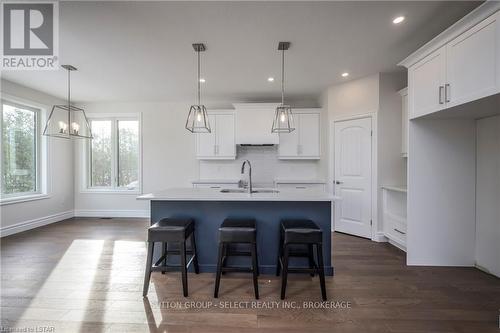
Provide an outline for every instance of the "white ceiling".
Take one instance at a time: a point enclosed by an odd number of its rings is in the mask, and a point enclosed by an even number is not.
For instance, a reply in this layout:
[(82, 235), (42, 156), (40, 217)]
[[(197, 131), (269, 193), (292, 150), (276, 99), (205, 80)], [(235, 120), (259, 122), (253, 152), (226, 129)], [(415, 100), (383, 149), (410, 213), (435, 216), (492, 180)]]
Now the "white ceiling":
[[(291, 41), (291, 48), (286, 54), (286, 82), (287, 96), (294, 100), (316, 99), (327, 86), (347, 80), (339, 75), (347, 70), (350, 74), (348, 80), (384, 71), (394, 71), (398, 62), (477, 6), (478, 2), (457, 1), (389, 2), (370, 1), (366, 2), (61, 2), (60, 7), (60, 64), (69, 63), (79, 68), (72, 82), (74, 99), (85, 102), (106, 101), (185, 101), (194, 99), (196, 79), (196, 55), (191, 46), (192, 42), (205, 42), (208, 50), (202, 55), (203, 96), (206, 101), (272, 101), (279, 98), (280, 53), (276, 50), (278, 41)], [(5, 79), (64, 98), (66, 81), (65, 72), (61, 71), (15, 71), (1, 73)], [(405, 23), (396, 26), (391, 21), (397, 15), (406, 15)], [(268, 76), (276, 77), (274, 83), (267, 83)]]

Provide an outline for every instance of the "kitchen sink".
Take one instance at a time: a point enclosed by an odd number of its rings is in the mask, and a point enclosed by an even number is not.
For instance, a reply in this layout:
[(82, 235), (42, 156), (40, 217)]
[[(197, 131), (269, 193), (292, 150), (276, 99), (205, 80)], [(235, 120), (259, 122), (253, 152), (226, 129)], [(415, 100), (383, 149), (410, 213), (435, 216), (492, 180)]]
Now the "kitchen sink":
[[(222, 193), (247, 193), (248, 191), (247, 189), (243, 189), (240, 188), (236, 189), (223, 189), (219, 191)], [(279, 193), (279, 191), (278, 190), (270, 189), (255, 189), (257, 190), (252, 190), (252, 193)]]

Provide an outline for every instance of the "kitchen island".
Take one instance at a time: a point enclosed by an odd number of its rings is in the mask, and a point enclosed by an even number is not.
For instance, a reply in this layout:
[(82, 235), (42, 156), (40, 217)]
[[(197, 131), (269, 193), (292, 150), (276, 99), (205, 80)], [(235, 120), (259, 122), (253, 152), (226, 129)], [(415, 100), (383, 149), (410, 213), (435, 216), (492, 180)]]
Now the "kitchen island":
[[(331, 261), (331, 227), (333, 204), (335, 197), (330, 194), (321, 192), (301, 193), (292, 190), (284, 191), (263, 190), (259, 193), (251, 193), (228, 190), (195, 188), (175, 188), (139, 196), (138, 200), (150, 200), (151, 225), (165, 217), (176, 217), (193, 218), (195, 222), (195, 233), (199, 263), (201, 272), (215, 272), (216, 268), (218, 245), (218, 229), (223, 220), (228, 217), (237, 218), (255, 218), (257, 226), (257, 242), (260, 272), (264, 274), (275, 274), (278, 251), (280, 220), (284, 218), (298, 219), (312, 219), (323, 231), (323, 251), (325, 274), (333, 276), (333, 267)], [(236, 265), (243, 264), (247, 258), (230, 258), (230, 264)], [(307, 265), (307, 261), (295, 257), (291, 264)], [(160, 257), (160, 244), (157, 243), (156, 259)]]

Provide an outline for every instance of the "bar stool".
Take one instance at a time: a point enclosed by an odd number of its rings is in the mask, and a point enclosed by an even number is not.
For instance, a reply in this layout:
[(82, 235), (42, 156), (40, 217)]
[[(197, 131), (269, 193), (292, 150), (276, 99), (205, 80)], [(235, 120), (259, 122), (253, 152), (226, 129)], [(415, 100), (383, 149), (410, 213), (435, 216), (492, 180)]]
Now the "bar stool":
[[(258, 284), (258, 264), (256, 238), (256, 224), (255, 219), (242, 219), (226, 218), (221, 225), (219, 229), (219, 245), (216, 277), (214, 294), (214, 298), (218, 298), (221, 275), (225, 272), (253, 272), (253, 279), (255, 298), (259, 299)], [(227, 258), (231, 256), (245, 256), (253, 258), (251, 267), (231, 267), (226, 266)], [(250, 252), (233, 250), (230, 246), (232, 244), (250, 244)]]
[[(193, 262), (196, 275), (199, 273), (199, 269), (198, 260), (196, 252), (196, 246), (194, 228), (194, 222), (192, 219), (170, 218), (163, 218), (148, 228), (148, 242), (147, 259), (144, 283), (143, 292), (143, 296), (147, 296), (151, 273), (153, 271), (161, 271), (163, 275), (169, 267), (180, 267), (182, 278), (183, 291), (184, 297), (188, 297), (187, 269)], [(161, 242), (163, 246), (162, 256), (152, 265), (154, 246), (155, 242)], [(180, 265), (167, 265), (167, 257), (169, 254), (174, 255), (180, 255)], [(175, 243), (179, 244), (179, 250), (168, 250), (168, 243)], [(191, 244), (191, 248), (186, 251), (186, 241), (190, 238)], [(186, 255), (191, 255), (191, 259), (187, 262)]]
[[(310, 273), (313, 277), (315, 272), (319, 275), (322, 297), (323, 300), (327, 300), (325, 284), (325, 278), (322, 248), (322, 230), (313, 221), (305, 219), (285, 219), (281, 221), (280, 232), (279, 255), (278, 255), (276, 276), (280, 276), (281, 268), (283, 272), (282, 276), (281, 299), (283, 300), (285, 297), (288, 273)], [(308, 258), (309, 264), (309, 268), (289, 267), (289, 257), (303, 257)], [(307, 251), (300, 252), (291, 250), (292, 246), (295, 248), (302, 245), (307, 246)], [(317, 264), (314, 259), (313, 246), (316, 246)]]

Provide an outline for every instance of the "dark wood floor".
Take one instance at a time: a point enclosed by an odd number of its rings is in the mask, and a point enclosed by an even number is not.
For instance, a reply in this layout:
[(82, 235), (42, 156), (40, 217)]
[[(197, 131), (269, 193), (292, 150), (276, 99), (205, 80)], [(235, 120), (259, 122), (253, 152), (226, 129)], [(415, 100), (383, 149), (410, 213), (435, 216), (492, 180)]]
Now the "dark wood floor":
[[(404, 253), (391, 246), (341, 234), (333, 234), (333, 259), (336, 275), (327, 279), (329, 301), (338, 306), (350, 304), (350, 308), (322, 309), (257, 309), (249, 307), (226, 309), (213, 306), (205, 309), (169, 308), (175, 302), (185, 305), (185, 301), (212, 302), (214, 274), (189, 275), (190, 296), (187, 300), (182, 297), (179, 273), (153, 274), (149, 297), (143, 300), (141, 293), (145, 258), (146, 220), (130, 219), (72, 219), (1, 239), (1, 331), (11, 328), (46, 328), (48, 332), (255, 332), (497, 332), (500, 303), (500, 280), (475, 269), (465, 268), (406, 267)], [(287, 300), (301, 308), (304, 301), (321, 301), (318, 280), (305, 275), (293, 275), (289, 282)], [(228, 275), (223, 277), (219, 301), (253, 301), (253, 291), (250, 275)], [(261, 295), (260, 306), (279, 300), (280, 280), (272, 276), (261, 276), (259, 282)]]

